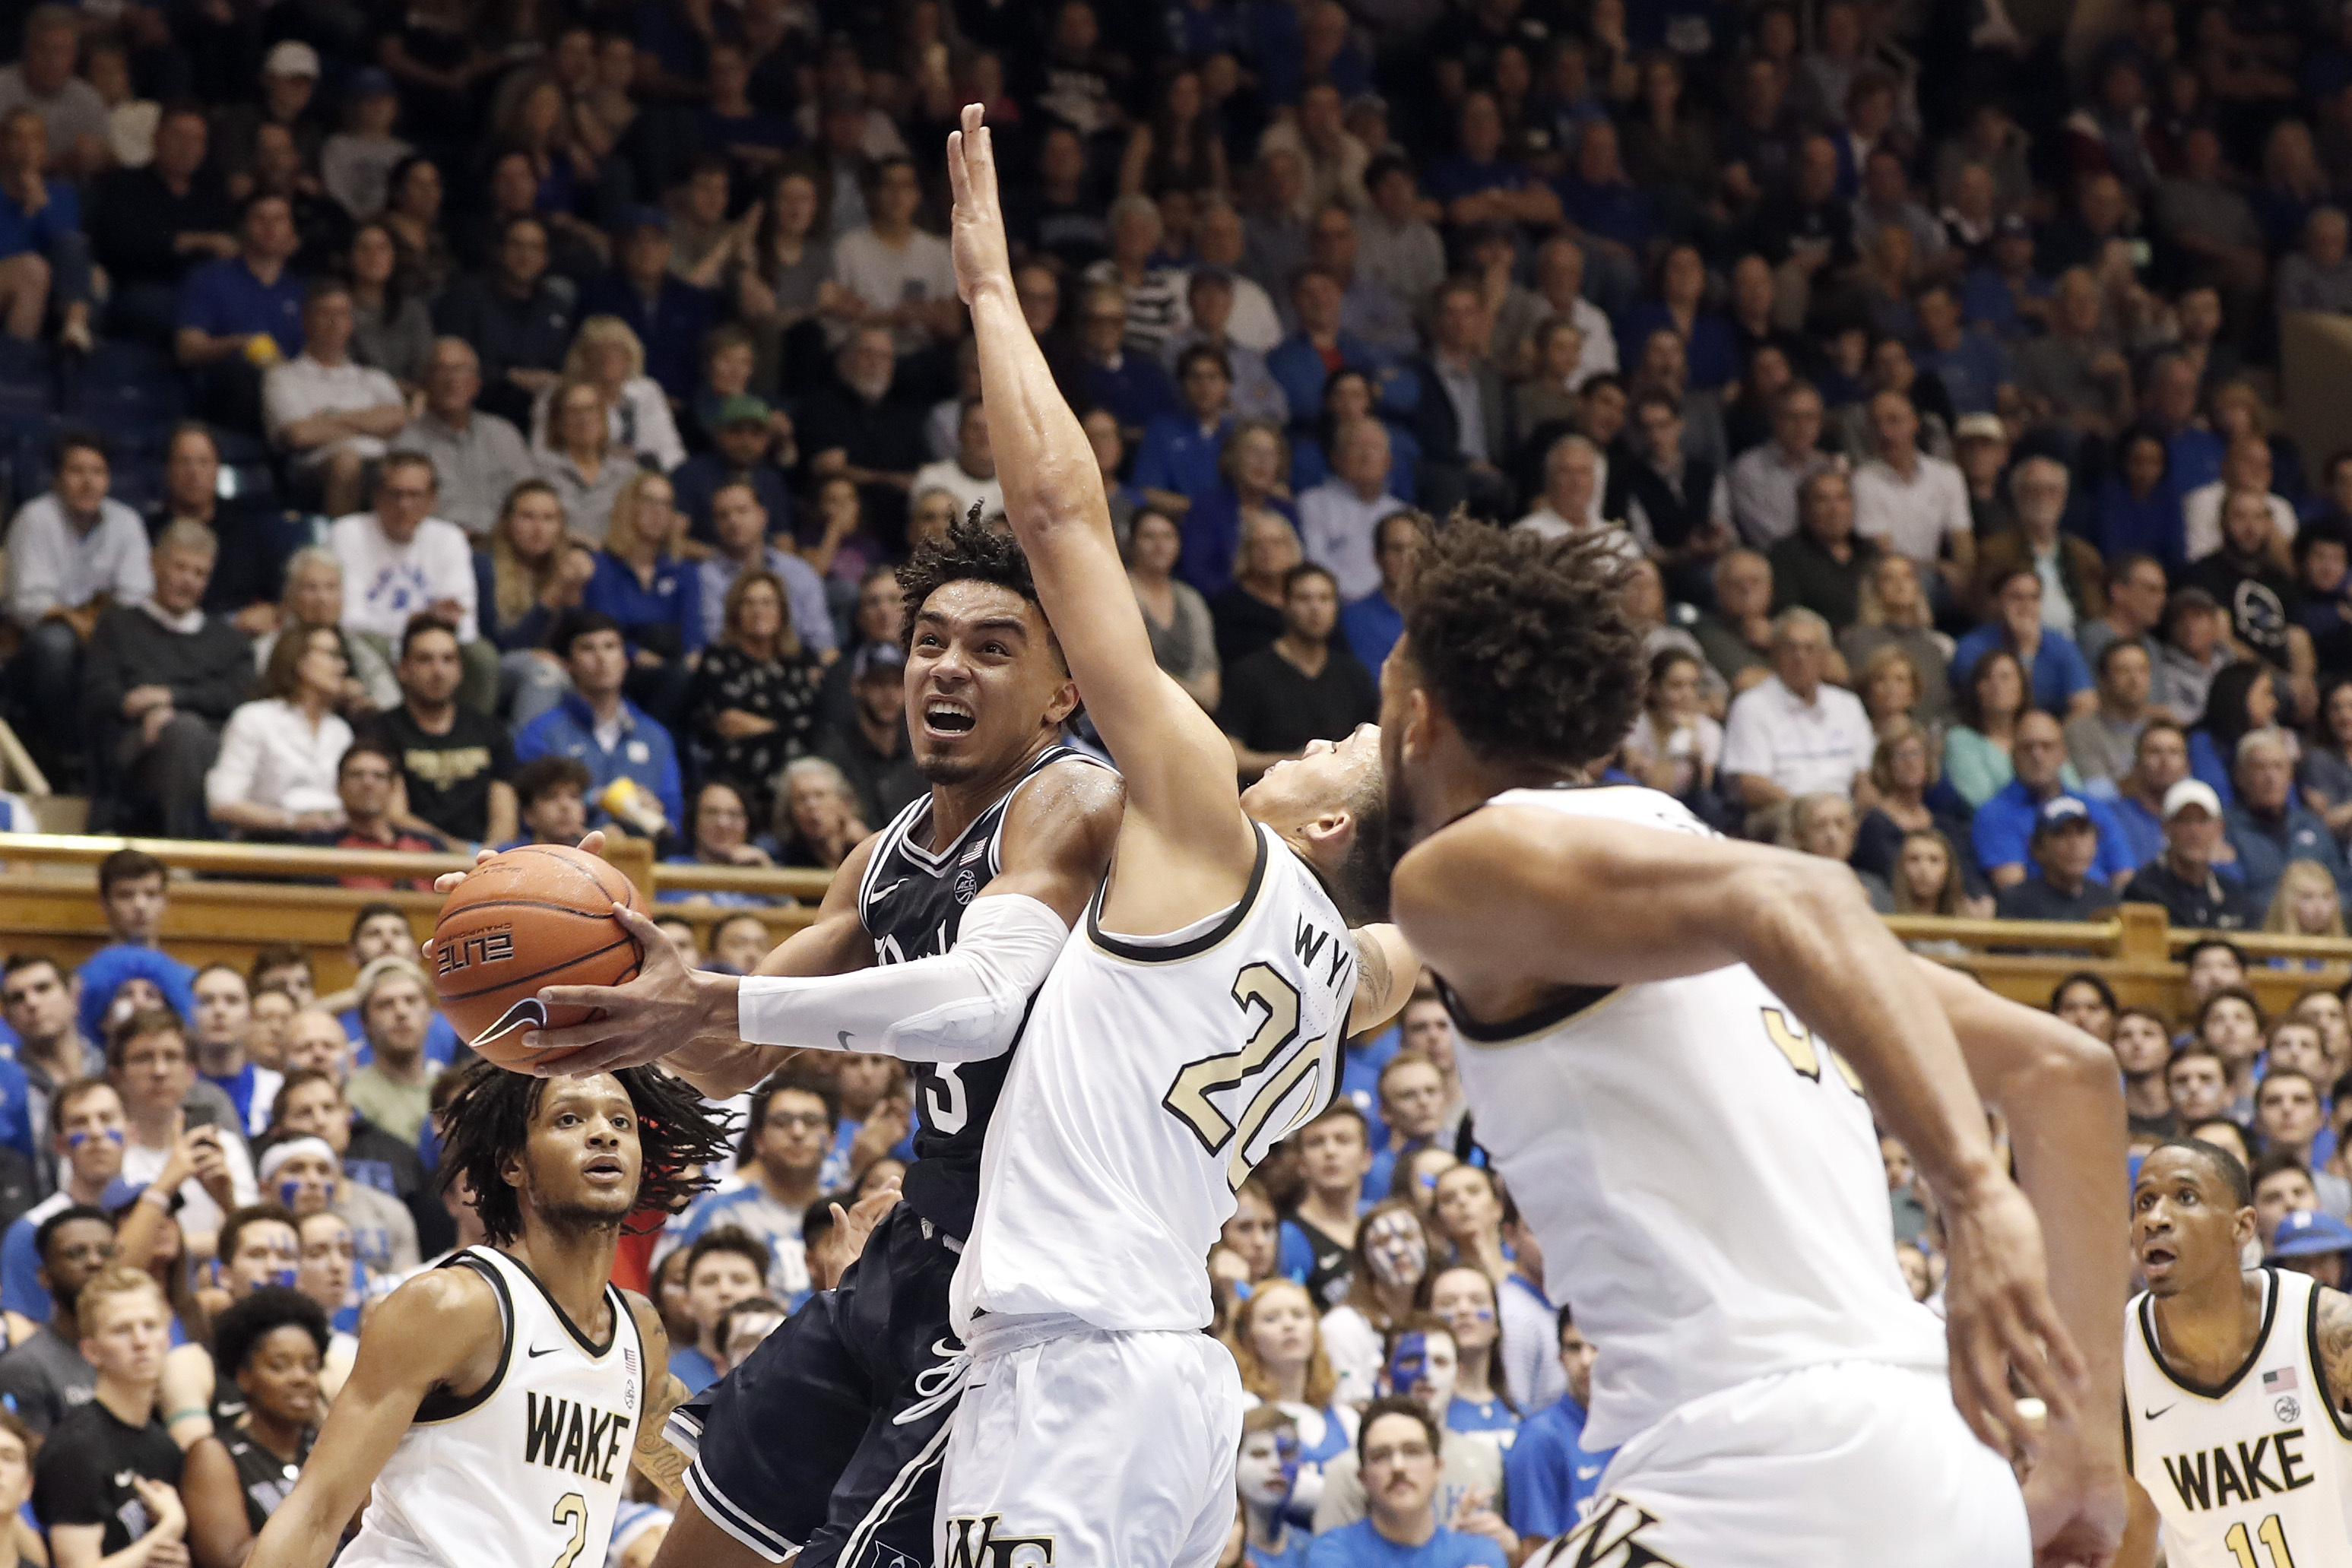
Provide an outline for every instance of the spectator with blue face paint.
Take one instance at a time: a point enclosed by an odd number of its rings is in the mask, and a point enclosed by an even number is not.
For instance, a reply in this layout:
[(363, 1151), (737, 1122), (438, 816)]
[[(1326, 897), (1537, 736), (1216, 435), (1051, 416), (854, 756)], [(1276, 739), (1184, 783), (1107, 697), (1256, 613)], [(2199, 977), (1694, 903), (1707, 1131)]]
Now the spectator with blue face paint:
[(1244, 1533), (1245, 1568), (1305, 1568), (1310, 1538), (1308, 1531), (1294, 1527), (1286, 1521), (1298, 1471), (1298, 1437), (1291, 1417), (1277, 1406), (1262, 1406), (1244, 1414), (1235, 1470)]
[(1236, 1312), (1229, 1338), (1245, 1394), (1252, 1401), (1279, 1408), (1291, 1424), (1296, 1440), (1296, 1468), (1289, 1507), (1295, 1523), (1307, 1524), (1321, 1496), (1325, 1466), (1353, 1446), (1358, 1428), (1354, 1408), (1337, 1401), (1337, 1379), (1322, 1343), (1314, 1302), (1301, 1284), (1279, 1279), (1261, 1282)]
[[(1432, 1275), (1425, 1289), (1428, 1310), (1448, 1325), (1456, 1345), (1457, 1362), (1454, 1390), (1440, 1417), (1448, 1431), (1470, 1435), (1492, 1445), (1498, 1454), (1507, 1451), (1517, 1436), (1521, 1416), (1500, 1382), (1500, 1330), (1494, 1282), (1481, 1266), (1466, 1261)], [(1466, 1171), (1492, 1190), (1483, 1170), (1465, 1165), (1447, 1173), (1448, 1179)]]
[(1358, 1406), (1376, 1395), (1385, 1352), (1385, 1335), (1413, 1313), (1416, 1292), (1429, 1270), (1432, 1248), (1429, 1233), (1419, 1208), (1409, 1199), (1395, 1197), (1375, 1204), (1360, 1218), (1351, 1249), (1352, 1260), (1346, 1297), (1324, 1317), (1321, 1327), (1327, 1351), (1339, 1378), (1339, 1397)]
[(299, 1218), (332, 1210), (351, 1225), (358, 1258), (373, 1273), (395, 1273), (415, 1270), (421, 1262), (415, 1219), (398, 1200), (365, 1184), (345, 1179), (339, 1156), (323, 1136), (299, 1136), (273, 1145), (260, 1157), (258, 1171), (263, 1192)]
[(54, 1283), (45, 1287), (39, 1276), (43, 1264), (37, 1240), (40, 1228), (58, 1214), (76, 1206), (106, 1212), (136, 1197), (136, 1186), (122, 1181), (121, 1171), (126, 1134), (123, 1103), (116, 1089), (102, 1078), (90, 1077), (64, 1085), (50, 1103), (49, 1132), (60, 1175), (58, 1190), (12, 1222), (0, 1244), (0, 1308), (35, 1322), (49, 1320)]
[[(1502, 1465), (1496, 1446), (1466, 1433), (1445, 1430), (1444, 1416), (1452, 1404), (1457, 1384), (1459, 1347), (1443, 1319), (1419, 1312), (1404, 1319), (1390, 1334), (1379, 1387), (1382, 1396), (1407, 1398), (1425, 1413), (1437, 1436), (1434, 1512), (1441, 1521), (1478, 1511), (1502, 1495)], [(1371, 1427), (1386, 1398), (1369, 1405), (1356, 1451), (1340, 1455), (1326, 1468), (1324, 1492), (1313, 1518), (1318, 1538), (1368, 1516), (1368, 1491), (1384, 1478), (1366, 1476), (1364, 1468), (1374, 1444)]]

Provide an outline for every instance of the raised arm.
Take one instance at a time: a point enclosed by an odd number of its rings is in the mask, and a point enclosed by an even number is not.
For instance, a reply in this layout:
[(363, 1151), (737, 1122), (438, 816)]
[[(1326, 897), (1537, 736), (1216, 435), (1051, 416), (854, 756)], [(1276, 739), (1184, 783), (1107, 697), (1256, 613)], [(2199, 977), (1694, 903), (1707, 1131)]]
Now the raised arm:
[(2079, 1419), (2052, 1425), (2045, 1449), (2025, 1486), (2038, 1550), (2051, 1562), (2096, 1562), (2117, 1546), (2129, 1518), (2122, 1437), (2121, 1324), (2125, 1312), (2129, 1218), (2118, 1175), (2126, 1168), (2125, 1107), (2110, 1050), (2051, 1014), (2020, 1005), (1942, 966), (1915, 959), (1949, 1020), (1978, 1092), (2005, 1116), (2019, 1177), (2049, 1240), (2051, 1296), (2084, 1358), (2086, 1376)]
[(1090, 443), (1058, 389), (1023, 315), (1014, 291), (990, 138), (979, 105), (967, 105), (946, 150), (954, 203), (951, 239), (960, 293), (971, 310), (985, 402), (1009, 520), (1027, 556), (1042, 602), (1089, 712), (1127, 780), (1129, 821), (1171, 851), (1171, 858), (1218, 883), (1212, 905), (1231, 901), (1246, 879), (1257, 850), (1254, 831), (1240, 810), (1233, 751), (1213, 721), (1155, 662), (1139, 608), (1118, 552), (1100, 473)]
[(247, 1560), (248, 1568), (323, 1568), (366, 1500), (375, 1479), (408, 1430), (425, 1395), (439, 1387), (469, 1394), (495, 1375), (506, 1332), (491, 1286), (469, 1268), (434, 1269), (402, 1287), (377, 1307), (368, 1322), (351, 1376), (339, 1395), (294, 1490), (269, 1520)]
[(2007, 1378), (2012, 1365), (2057, 1420), (2079, 1411), (2082, 1363), (2049, 1296), (2041, 1229), (2028, 1203), (1994, 1160), (1980, 1104), (1949, 1023), (1919, 968), (1869, 908), (1859, 884), (1843, 866), (1782, 851), (1530, 808), (1490, 807), (1434, 833), (1401, 860), (1391, 883), (1391, 912), (1409, 942), (1477, 1013), (1497, 1019), (1527, 1011), (1565, 988), (1672, 979), (1742, 963), (1843, 1053), (1863, 1081), (1880, 1122), (1906, 1144), (1946, 1214), (1953, 1262), (1947, 1299), (1955, 1402), (1982, 1439), (2004, 1452), (2038, 1442), (2020, 1420)]

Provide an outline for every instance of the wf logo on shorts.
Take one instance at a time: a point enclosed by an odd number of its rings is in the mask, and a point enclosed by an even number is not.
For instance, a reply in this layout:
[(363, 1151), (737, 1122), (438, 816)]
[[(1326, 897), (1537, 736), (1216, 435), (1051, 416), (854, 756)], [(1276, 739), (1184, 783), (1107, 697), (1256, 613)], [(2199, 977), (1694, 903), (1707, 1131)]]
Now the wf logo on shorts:
[(1603, 1498), (1593, 1514), (1570, 1536), (1559, 1552), (1551, 1560), (1562, 1568), (1678, 1568), (1677, 1564), (1643, 1544), (1640, 1538), (1656, 1525), (1657, 1520), (1637, 1506), (1618, 1498)]
[(951, 1519), (946, 1521), (946, 1552), (940, 1568), (1050, 1568), (1054, 1562), (1054, 1537), (1000, 1537), (995, 1534), (1001, 1515), (993, 1515)]

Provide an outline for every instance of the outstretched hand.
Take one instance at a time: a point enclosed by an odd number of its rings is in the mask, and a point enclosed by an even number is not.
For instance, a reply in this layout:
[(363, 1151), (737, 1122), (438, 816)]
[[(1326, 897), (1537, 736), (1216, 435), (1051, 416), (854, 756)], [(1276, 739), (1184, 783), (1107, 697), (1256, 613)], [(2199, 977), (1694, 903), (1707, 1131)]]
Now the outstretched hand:
[(676, 946), (644, 913), (616, 904), (613, 915), (639, 946), (642, 964), (637, 977), (621, 987), (557, 986), (541, 988), (538, 998), (551, 1011), (561, 1007), (589, 1009), (589, 1022), (526, 1031), (522, 1044), (540, 1054), (516, 1066), (533, 1074), (582, 1076), (646, 1063), (698, 1042), (698, 1036), (711, 1019), (710, 997), (678, 956)]
[(990, 131), (983, 123), (983, 107), (975, 103), (962, 107), (960, 129), (949, 134), (947, 159), (953, 199), (950, 241), (960, 298), (971, 307), (981, 286), (993, 282), (1010, 283), (1011, 268)]

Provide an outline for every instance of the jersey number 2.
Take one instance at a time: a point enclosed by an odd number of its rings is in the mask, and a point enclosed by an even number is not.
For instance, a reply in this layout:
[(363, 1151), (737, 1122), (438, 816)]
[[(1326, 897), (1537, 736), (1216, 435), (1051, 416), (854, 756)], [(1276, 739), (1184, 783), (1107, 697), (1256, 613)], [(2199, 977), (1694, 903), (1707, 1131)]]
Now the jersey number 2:
[(1245, 1153), (1276, 1107), (1320, 1058), (1320, 1049), (1304, 1049), (1266, 1077), (1235, 1121), (1229, 1120), (1210, 1099), (1211, 1094), (1243, 1083), (1296, 1041), (1299, 1033), (1300, 995), (1295, 986), (1270, 965), (1261, 962), (1244, 966), (1234, 981), (1231, 997), (1245, 1013), (1262, 1006), (1265, 1016), (1239, 1050), (1206, 1057), (1184, 1066), (1163, 1098), (1163, 1106), (1191, 1129), (1212, 1157), (1234, 1146), (1227, 1176), (1235, 1190), (1250, 1171)]
[(560, 1526), (568, 1525), (572, 1531), (570, 1540), (552, 1564), (551, 1568), (572, 1568), (585, 1543), (587, 1531), (588, 1507), (583, 1496), (577, 1492), (566, 1494), (555, 1504), (551, 1521)]
[[(2294, 1560), (2286, 1542), (2279, 1515), (2273, 1514), (2263, 1519), (2253, 1536), (2266, 1548), (2271, 1560), (2269, 1568), (2294, 1568)], [(2239, 1568), (2263, 1568), (2254, 1552), (2246, 1525), (2242, 1521), (2233, 1524), (2224, 1538), (2224, 1545), (2232, 1554)]]

